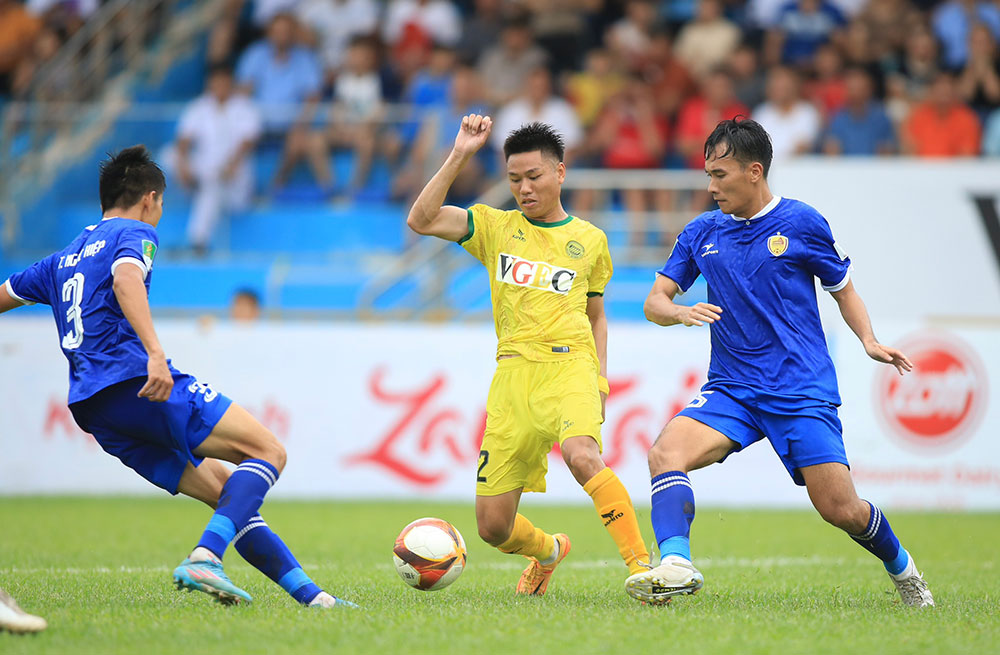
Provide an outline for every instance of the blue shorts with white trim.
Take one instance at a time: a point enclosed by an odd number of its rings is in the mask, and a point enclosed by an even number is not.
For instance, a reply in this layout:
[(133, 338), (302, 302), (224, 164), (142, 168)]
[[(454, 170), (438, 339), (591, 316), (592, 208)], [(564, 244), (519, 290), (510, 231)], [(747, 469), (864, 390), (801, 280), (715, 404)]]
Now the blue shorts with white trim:
[(819, 400), (772, 395), (740, 385), (709, 382), (702, 389), (696, 398), (678, 414), (698, 421), (720, 432), (737, 444), (731, 452), (736, 452), (763, 439), (768, 440), (797, 485), (805, 485), (799, 468), (824, 463), (837, 462), (849, 467), (842, 435), (842, 425), (835, 405)]
[(146, 381), (145, 377), (130, 379), (108, 387), (88, 399), (69, 405), (78, 427), (93, 435), (106, 452), (116, 457), (148, 481), (172, 494), (176, 494), (179, 481), (189, 461), (196, 467), (203, 460), (192, 453), (211, 432), (232, 403), (230, 399), (187, 374), (174, 374), (174, 385), (169, 400), (160, 404), (137, 396)]

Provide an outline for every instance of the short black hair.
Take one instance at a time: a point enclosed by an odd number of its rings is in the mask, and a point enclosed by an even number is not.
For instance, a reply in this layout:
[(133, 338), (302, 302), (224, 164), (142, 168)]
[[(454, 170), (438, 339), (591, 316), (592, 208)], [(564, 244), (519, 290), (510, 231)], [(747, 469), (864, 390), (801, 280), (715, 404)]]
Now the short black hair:
[(235, 290), (232, 297), (233, 301), (239, 298), (244, 298), (252, 302), (258, 306), (261, 304), (261, 298), (259, 293), (255, 290), (248, 287), (240, 287)]
[(140, 144), (122, 150), (117, 153), (109, 153), (109, 158), (100, 164), (99, 190), (102, 212), (114, 208), (129, 208), (137, 204), (143, 196), (152, 191), (162, 194), (166, 187), (164, 173), (151, 158), (150, 154), (144, 145)]
[(720, 157), (731, 156), (744, 166), (757, 162), (761, 163), (763, 167), (764, 178), (766, 179), (771, 165), (773, 154), (771, 141), (767, 132), (758, 122), (738, 114), (734, 119), (721, 121), (706, 140), (704, 147), (704, 153), (706, 160), (714, 154), (718, 146), (724, 144), (725, 148)]
[(556, 158), (559, 163), (563, 161), (565, 153), (565, 146), (563, 137), (550, 125), (538, 122), (533, 122), (524, 125), (510, 133), (504, 142), (503, 149), (505, 160), (514, 154), (537, 151)]

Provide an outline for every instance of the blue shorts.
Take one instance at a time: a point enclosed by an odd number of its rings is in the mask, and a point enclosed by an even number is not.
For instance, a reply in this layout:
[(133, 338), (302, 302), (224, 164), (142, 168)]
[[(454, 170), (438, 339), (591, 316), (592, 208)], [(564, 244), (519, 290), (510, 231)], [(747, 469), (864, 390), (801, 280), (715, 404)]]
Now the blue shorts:
[(92, 435), (106, 452), (116, 457), (148, 481), (172, 494), (176, 494), (179, 482), (188, 462), (197, 467), (202, 460), (191, 452), (204, 442), (233, 401), (186, 374), (175, 374), (171, 396), (166, 402), (158, 403), (136, 396), (146, 381), (145, 377), (127, 380), (106, 388), (88, 399), (68, 405), (79, 427)]
[(709, 382), (702, 389), (697, 398), (678, 414), (698, 421), (720, 432), (737, 444), (732, 452), (738, 451), (765, 438), (769, 441), (796, 484), (802, 486), (804, 482), (799, 468), (824, 463), (837, 462), (849, 466), (843, 441), (842, 426), (835, 405), (820, 400), (771, 395), (740, 386)]

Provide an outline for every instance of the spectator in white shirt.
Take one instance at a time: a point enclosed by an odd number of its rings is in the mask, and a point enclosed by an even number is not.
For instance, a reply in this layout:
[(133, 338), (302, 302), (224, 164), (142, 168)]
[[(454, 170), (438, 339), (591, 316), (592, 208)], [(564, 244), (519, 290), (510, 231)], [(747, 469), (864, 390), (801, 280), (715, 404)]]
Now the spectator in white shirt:
[(195, 252), (201, 254), (206, 252), (213, 232), (224, 210), (243, 210), (252, 198), (254, 180), (249, 157), (261, 132), (261, 118), (253, 102), (245, 96), (236, 93), (232, 70), (222, 65), (212, 68), (208, 76), (206, 92), (188, 105), (181, 116), (176, 147), (176, 172), (183, 186), (193, 190), (194, 198), (188, 229), (188, 240)]
[(461, 36), (461, 17), (455, 5), (448, 0), (392, 0), (387, 8), (383, 26), (383, 38), (390, 47), (395, 47), (402, 39), (406, 38), (408, 29), (420, 30), (436, 44), (451, 46), (456, 46)]
[(378, 143), (378, 129), (384, 113), (384, 106), (381, 80), (378, 73), (379, 59), (377, 43), (373, 37), (355, 37), (348, 48), (344, 68), (338, 76), (334, 89), (334, 102), (325, 127), (310, 132), (302, 150), (287, 151), (291, 161), (306, 157), (315, 179), (325, 194), (332, 195), (334, 191), (334, 179), (330, 159), (331, 149), (351, 149), (355, 156), (352, 179), (344, 190), (343, 195), (352, 196), (362, 189), (367, 182)]
[(766, 101), (752, 112), (752, 118), (762, 125), (771, 137), (774, 161), (780, 159), (813, 151), (822, 127), (819, 113), (813, 105), (801, 98), (799, 78), (793, 70), (782, 66), (771, 68), (769, 73), (766, 88)]
[(507, 104), (498, 112), (491, 136), (496, 152), (502, 152), (503, 142), (510, 133), (525, 124), (533, 122), (540, 122), (553, 126), (564, 138), (566, 154), (565, 160), (569, 161), (574, 151), (580, 146), (582, 139), (582, 131), (576, 114), (573, 108), (566, 100), (553, 95), (551, 73), (545, 68), (536, 68), (528, 77), (523, 95)]
[(348, 46), (353, 38), (372, 34), (376, 31), (378, 16), (378, 6), (374, 0), (302, 0), (296, 7), (295, 14), (321, 58), (328, 77), (332, 77), (343, 65)]

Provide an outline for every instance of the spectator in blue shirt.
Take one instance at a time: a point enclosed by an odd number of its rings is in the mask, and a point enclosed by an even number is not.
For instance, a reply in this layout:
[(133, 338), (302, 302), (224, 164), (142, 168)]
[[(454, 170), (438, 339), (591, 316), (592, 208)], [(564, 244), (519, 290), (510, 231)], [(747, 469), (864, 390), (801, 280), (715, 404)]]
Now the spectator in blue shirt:
[(280, 137), (285, 139), (285, 151), (275, 177), (275, 184), (280, 186), (295, 163), (288, 153), (302, 150), (308, 137), (308, 128), (315, 113), (322, 89), (322, 67), (318, 58), (311, 50), (295, 44), (297, 23), (292, 15), (280, 12), (271, 19), (264, 39), (252, 44), (240, 58), (237, 68), (237, 80), (242, 90), (254, 99), (263, 116), (264, 139)]
[(766, 49), (769, 62), (776, 63), (780, 62), (795, 66), (808, 63), (818, 48), (829, 41), (837, 30), (845, 26), (846, 21), (841, 11), (827, 0), (793, 0), (783, 5), (774, 28), (767, 35)]
[(881, 104), (873, 100), (873, 81), (869, 72), (863, 67), (855, 66), (848, 69), (845, 77), (846, 103), (833, 117), (823, 142), (823, 151), (829, 155), (869, 156), (890, 154), (897, 151), (897, 145), (892, 123)]
[(943, 45), (943, 55), (945, 66), (952, 70), (958, 70), (964, 67), (969, 54), (968, 39), (972, 25), (977, 22), (984, 23), (989, 29), (995, 40), (1000, 40), (1000, 7), (993, 3), (981, 0), (949, 0), (938, 7), (932, 18), (934, 33)]

